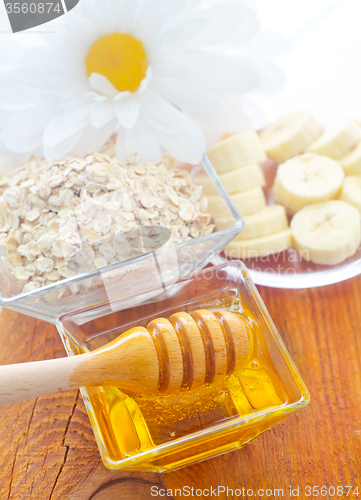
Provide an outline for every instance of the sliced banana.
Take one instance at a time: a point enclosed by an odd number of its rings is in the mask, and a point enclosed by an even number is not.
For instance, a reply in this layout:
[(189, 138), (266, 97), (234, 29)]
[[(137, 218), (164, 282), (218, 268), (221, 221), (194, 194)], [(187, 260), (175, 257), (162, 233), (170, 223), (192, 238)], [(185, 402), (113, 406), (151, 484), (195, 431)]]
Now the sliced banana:
[(216, 187), (213, 181), (208, 175), (202, 175), (196, 176), (194, 179), (195, 184), (199, 185), (197, 186), (202, 186), (202, 191), (203, 195), (206, 195), (207, 197), (211, 195), (219, 195), (218, 189)]
[(263, 172), (261, 168), (258, 164), (251, 164), (238, 169), (219, 176), (220, 179), (223, 185), (229, 194), (234, 194), (239, 192), (243, 192), (249, 190), (259, 187), (264, 187), (266, 184), (266, 180)]
[(288, 221), (284, 207), (280, 205), (271, 205), (264, 208), (264, 209), (249, 215), (244, 216), (245, 228), (236, 238), (237, 241), (240, 241), (259, 238), (284, 231), (289, 227)]
[(304, 152), (310, 144), (314, 142), (321, 134), (322, 130), (318, 123), (314, 120), (310, 113), (304, 110), (300, 110), (289, 114), (279, 119), (277, 122), (263, 130), (260, 135), (262, 143), (268, 155), (279, 163), (281, 163), (294, 156)]
[(208, 208), (207, 210), (211, 215), (214, 220), (218, 220), (220, 218), (233, 218), (231, 212), (228, 207), (223, 198), (218, 194), (216, 195), (211, 195), (207, 196), (208, 204)]
[[(241, 233), (236, 238), (237, 241), (242, 240), (259, 238), (283, 231), (289, 227), (288, 221), (284, 207), (280, 205), (270, 205), (250, 215), (243, 216), (245, 227)], [(221, 217), (217, 217), (214, 221), (217, 231), (219, 231), (230, 228), (234, 225), (234, 218), (230, 216), (223, 216)]]
[(326, 126), (322, 135), (312, 144), (307, 149), (307, 151), (317, 153), (320, 155), (326, 156), (333, 159), (339, 159), (345, 155), (356, 146), (356, 145), (361, 139), (361, 128), (353, 121), (347, 118), (333, 118)]
[(347, 176), (343, 184), (340, 196), (340, 200), (344, 201), (344, 202), (348, 203), (356, 208), (361, 212), (361, 175), (356, 176)]
[(344, 156), (340, 159), (340, 163), (344, 170), (346, 175), (361, 175), (361, 140), (353, 150)]
[(249, 130), (229, 137), (213, 146), (207, 150), (207, 154), (218, 174), (223, 174), (251, 164), (264, 162), (267, 158), (260, 139), (258, 135), (255, 131)]
[(339, 200), (332, 200), (326, 202), (313, 204), (304, 208), (294, 216), (291, 222), (291, 227), (296, 249), (299, 251), (303, 259), (317, 264), (328, 265), (333, 265), (341, 263), (350, 256), (354, 255), (361, 241), (360, 216), (359, 212), (355, 208), (344, 202)]
[[(264, 187), (266, 184), (266, 180), (263, 172), (261, 168), (258, 164), (251, 164), (225, 174), (219, 175), (219, 178), (229, 194), (233, 194), (246, 191), (258, 187)], [(196, 179), (196, 183), (203, 186), (203, 193), (206, 195), (213, 195), (218, 193), (214, 183), (210, 177), (206, 176), (201, 176)]]
[(253, 213), (263, 209), (266, 207), (266, 199), (262, 188), (257, 188), (241, 193), (231, 195), (231, 199), (241, 215), (241, 216), (245, 216)]
[(216, 231), (220, 231), (231, 228), (235, 225), (235, 220), (232, 216), (228, 215), (224, 215), (224, 216), (215, 217), (214, 220), (215, 227)]
[(224, 132), (223, 134), (222, 132), (221, 139), (222, 141), (229, 138), (230, 137), (232, 137), (237, 134), (234, 132)]
[(293, 214), (297, 212), (307, 205), (314, 203), (331, 199), (337, 196), (341, 188), (345, 175), (342, 168), (338, 162), (312, 153), (306, 153), (287, 161), (279, 166), (273, 188), (274, 197), (277, 203), (283, 205), (288, 213)]
[[(245, 192), (232, 195), (230, 197), (237, 209), (242, 216), (259, 211), (266, 207), (266, 200), (262, 188), (256, 188)], [(220, 218), (232, 216), (226, 204), (220, 195), (216, 196), (212, 195), (207, 197), (208, 201), (208, 210), (214, 219), (218, 220)]]
[(260, 238), (245, 240), (234, 240), (226, 247), (225, 252), (228, 257), (232, 258), (251, 259), (249, 258), (263, 257), (283, 251), (291, 248), (293, 243), (292, 238), (292, 233), (290, 228), (289, 228), (281, 232)]

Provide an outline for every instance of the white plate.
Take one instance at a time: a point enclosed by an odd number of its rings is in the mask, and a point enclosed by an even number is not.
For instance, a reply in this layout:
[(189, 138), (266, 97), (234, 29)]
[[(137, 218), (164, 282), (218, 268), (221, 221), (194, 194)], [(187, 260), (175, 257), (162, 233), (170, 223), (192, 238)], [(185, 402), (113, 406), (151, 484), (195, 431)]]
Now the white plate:
[[(323, 286), (332, 284), (346, 280), (361, 274), (361, 248), (360, 246), (355, 255), (338, 265), (330, 266), (323, 266), (314, 264), (301, 259), (296, 251), (292, 249), (271, 256), (251, 259), (247, 259), (244, 261), (248, 268), (251, 276), (255, 284), (276, 288), (293, 289), (299, 289)], [(273, 161), (269, 161), (263, 166), (267, 181), (267, 186), (265, 190), (268, 204), (274, 204), (271, 188), (272, 187), (277, 168), (277, 164)], [(212, 264), (217, 265), (227, 260), (223, 253), (212, 260)]]

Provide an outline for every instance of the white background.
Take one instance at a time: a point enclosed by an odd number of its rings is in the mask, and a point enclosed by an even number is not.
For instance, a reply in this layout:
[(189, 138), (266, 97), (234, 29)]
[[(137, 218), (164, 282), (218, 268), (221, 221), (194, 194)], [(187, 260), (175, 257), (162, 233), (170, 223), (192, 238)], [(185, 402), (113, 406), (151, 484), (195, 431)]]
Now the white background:
[(346, 115), (361, 120), (361, 0), (256, 0), (262, 26), (286, 37), (293, 43), (293, 49), (287, 54), (277, 57), (276, 61), (286, 75), (287, 82), (282, 92), (275, 96), (264, 96), (253, 99), (264, 112), (266, 120), (271, 121), (285, 113), (298, 109), (305, 108), (311, 111), (317, 119), (324, 120), (333, 115)]

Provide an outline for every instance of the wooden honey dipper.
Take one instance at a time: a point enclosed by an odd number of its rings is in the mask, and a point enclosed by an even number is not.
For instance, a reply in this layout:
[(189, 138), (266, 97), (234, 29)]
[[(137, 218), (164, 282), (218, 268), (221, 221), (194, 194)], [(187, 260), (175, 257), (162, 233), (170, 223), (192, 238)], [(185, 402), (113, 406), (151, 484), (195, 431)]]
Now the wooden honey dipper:
[(169, 319), (159, 318), (150, 322), (147, 328), (137, 327), (126, 332), (110, 343), (94, 351), (70, 357), (22, 364), (0, 366), (0, 406), (23, 400), (82, 386), (115, 386), (129, 392), (149, 394), (169, 394), (188, 389), (195, 389), (229, 375), (246, 364), (253, 352), (253, 337), (248, 325), (240, 316), (228, 311), (211, 312), (207, 310), (199, 310), (189, 314), (181, 312), (172, 315)]

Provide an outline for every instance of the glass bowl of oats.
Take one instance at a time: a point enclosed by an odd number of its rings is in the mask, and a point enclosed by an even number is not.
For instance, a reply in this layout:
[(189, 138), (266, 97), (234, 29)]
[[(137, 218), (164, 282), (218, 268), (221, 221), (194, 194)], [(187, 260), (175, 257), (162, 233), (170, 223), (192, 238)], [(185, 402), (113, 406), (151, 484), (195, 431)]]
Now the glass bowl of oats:
[[(181, 277), (205, 267), (244, 227), (244, 222), (221, 184), (213, 167), (206, 156), (199, 165), (180, 165), (167, 155), (153, 163), (142, 163), (134, 153), (125, 165), (110, 153), (102, 152), (84, 157), (69, 157), (56, 161), (48, 162), (41, 158), (33, 157), (22, 163), (18, 169), (0, 176), (0, 305), (53, 323), (63, 314), (85, 309), (94, 304), (109, 303), (115, 312), (148, 300), (156, 294), (160, 284), (165, 290)], [(212, 204), (202, 192), (205, 184), (212, 190)]]

